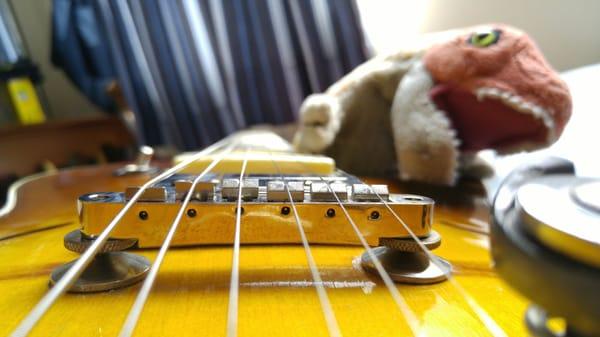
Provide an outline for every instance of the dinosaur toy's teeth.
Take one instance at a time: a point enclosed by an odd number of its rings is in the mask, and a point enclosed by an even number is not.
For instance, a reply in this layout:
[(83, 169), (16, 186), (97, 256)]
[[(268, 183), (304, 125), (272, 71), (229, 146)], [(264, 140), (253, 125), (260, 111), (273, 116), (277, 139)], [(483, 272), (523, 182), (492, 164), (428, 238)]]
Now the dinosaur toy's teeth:
[(499, 89), (493, 88), (484, 87), (476, 90), (475, 94), (476, 94), (478, 100), (481, 101), (485, 99), (486, 97), (493, 98), (501, 98), (502, 93)]
[(475, 94), (479, 102), (487, 98), (502, 100), (503, 103), (517, 111), (531, 115), (538, 119), (540, 119), (548, 129), (550, 131), (548, 136), (551, 141), (555, 136), (552, 131), (554, 130), (554, 123), (548, 110), (532, 103), (526, 101), (521, 97), (506, 91), (491, 87), (483, 87), (475, 90)]
[(481, 89), (477, 89), (475, 93), (476, 96), (478, 101), (480, 101), (480, 102), (484, 100), (486, 95), (482, 87)]
[(523, 103), (520, 97), (516, 96), (512, 96), (514, 97), (510, 97), (507, 101), (509, 105), (516, 108), (517, 107), (523, 104)]

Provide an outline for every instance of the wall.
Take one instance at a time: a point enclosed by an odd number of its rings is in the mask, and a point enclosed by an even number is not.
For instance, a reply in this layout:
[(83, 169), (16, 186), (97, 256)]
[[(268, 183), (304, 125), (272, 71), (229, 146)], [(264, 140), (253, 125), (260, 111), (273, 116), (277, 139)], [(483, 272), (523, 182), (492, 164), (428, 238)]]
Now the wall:
[(48, 115), (53, 119), (62, 119), (84, 117), (88, 117), (101, 114), (101, 111), (84, 97), (65, 76), (61, 70), (54, 67), (50, 62), (51, 38), (51, 8), (52, 4), (50, 0), (12, 0), (11, 2), (30, 56), (39, 67), (44, 77), (42, 88), (46, 95), (49, 107)]
[(422, 33), (493, 22), (501, 22), (513, 25), (528, 32), (538, 44), (548, 60), (555, 68), (561, 71), (593, 63), (600, 63), (600, 1), (594, 0), (469, 0), (397, 0), (393, 1), (379, 0), (357, 0), (365, 28), (375, 50), (380, 52), (390, 50)]

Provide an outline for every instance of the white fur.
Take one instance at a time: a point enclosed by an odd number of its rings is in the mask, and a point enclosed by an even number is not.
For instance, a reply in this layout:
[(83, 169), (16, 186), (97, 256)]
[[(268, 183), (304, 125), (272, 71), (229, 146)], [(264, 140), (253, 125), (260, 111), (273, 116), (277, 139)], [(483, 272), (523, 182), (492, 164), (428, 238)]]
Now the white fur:
[(308, 152), (317, 153), (322, 151), (333, 142), (340, 128), (340, 124), (343, 119), (341, 108), (337, 99), (327, 94), (313, 94), (307, 97), (300, 108), (300, 123), (299, 132), (295, 135), (294, 142), (294, 146), (302, 152)]
[(402, 79), (397, 89), (391, 111), (392, 127), (400, 174), (402, 179), (413, 179), (433, 183), (450, 185), (454, 183), (457, 177), (459, 149), (458, 151), (459, 142), (447, 116), (435, 106), (428, 96), (430, 90), (434, 84), (431, 76), (422, 63), (418, 61)]
[(357, 101), (363, 102), (365, 106), (386, 106), (375, 102), (380, 101), (393, 102), (391, 110), (391, 119), (398, 170), (401, 178), (450, 185), (456, 180), (459, 161), (458, 141), (447, 117), (442, 111), (438, 110), (428, 96), (429, 89), (433, 86), (433, 80), (420, 60), (420, 53), (400, 53), (383, 57), (377, 57), (358, 67), (328, 89), (326, 93), (310, 95), (301, 106), (299, 129), (294, 138), (294, 147), (299, 152), (322, 153), (333, 143), (340, 129), (346, 113), (367, 113), (353, 108)]
[[(317, 153), (321, 152), (331, 145), (340, 129), (345, 113), (344, 106), (351, 106), (353, 100), (392, 100), (399, 80), (408, 70), (419, 54), (396, 53), (396, 54), (376, 57), (359, 66), (331, 86), (324, 94), (313, 94), (307, 97), (301, 106), (299, 114), (300, 118), (298, 131), (294, 138), (294, 146), (297, 151), (302, 152)], [(378, 92), (382, 94), (374, 96), (372, 92)]]

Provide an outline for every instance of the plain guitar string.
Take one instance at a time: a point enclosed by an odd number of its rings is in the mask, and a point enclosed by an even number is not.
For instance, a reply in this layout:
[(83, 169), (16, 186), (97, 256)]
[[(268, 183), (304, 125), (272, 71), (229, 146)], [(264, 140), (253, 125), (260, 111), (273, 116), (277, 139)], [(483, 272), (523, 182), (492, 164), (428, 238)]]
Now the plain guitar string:
[(269, 151), (272, 163), (283, 182), (292, 209), (299, 233), (302, 242), (309, 267), (325, 319), (330, 336), (335, 337), (341, 337), (342, 335), (322, 280), (315, 261), (311, 252), (311, 249), (307, 239), (297, 211), (296, 206), (289, 189), (288, 183), (285, 179), (280, 169), (279, 165), (275, 162), (273, 152)]
[(479, 319), (490, 332), (496, 337), (506, 337), (507, 335), (503, 330), (492, 318), (464, 289), (453, 277), (450, 270), (444, 267), (437, 256), (432, 253), (421, 241), (408, 226), (389, 205), (387, 201), (380, 196), (370, 185), (367, 185), (369, 188), (384, 204), (388, 210), (395, 218), (406, 230), (410, 234), (412, 238), (419, 246), (428, 257), (431, 262), (439, 269), (443, 272), (449, 282), (458, 290), (462, 297), (463, 297)]
[(131, 207), (141, 196), (147, 188), (160, 181), (171, 176), (175, 173), (199, 159), (221, 148), (233, 139), (228, 137), (191, 156), (187, 159), (149, 180), (143, 185), (138, 190), (88, 248), (73, 265), (63, 276), (40, 300), (29, 312), (10, 335), (12, 337), (22, 337), (27, 336), (39, 321), (60, 296), (66, 292), (100, 251), (117, 225)]
[(205, 175), (209, 173), (222, 159), (234, 149), (235, 143), (233, 143), (217, 155), (212, 161), (193, 181), (174, 220), (173, 221), (147, 276), (130, 310), (119, 334), (120, 337), (128, 337), (132, 335), (134, 331), (144, 307), (155, 281), (157, 274), (159, 270), (183, 215), (190, 201), (194, 191), (197, 185)]
[[(496, 337), (503, 337), (507, 336), (503, 330), (489, 315), (462, 287), (452, 276), (450, 271), (443, 267), (437, 258), (421, 241), (394, 210), (389, 205), (370, 185), (367, 185), (372, 192), (375, 193), (380, 200), (386, 207), (400, 224), (402, 225), (428, 257), (431, 262), (442, 271), (451, 284), (456, 288), (480, 321), (481, 321), (491, 334)], [(393, 282), (383, 268), (380, 262), (374, 255), (370, 247), (367, 250), (369, 257), (374, 264), (380, 275), (385, 275), (393, 285)], [(319, 176), (320, 180), (325, 182), (330, 192), (332, 192), (342, 209), (344, 213), (359, 235), (360, 233), (344, 207), (336, 193), (332, 189), (323, 177)], [(367, 243), (361, 235), (358, 236), (365, 245)], [(394, 293), (384, 278), (384, 281), (392, 293)], [(307, 168), (307, 165), (301, 162), (296, 162)], [(413, 314), (414, 320), (418, 323), (417, 317)], [(406, 306), (406, 302), (400, 297)], [(394, 285), (392, 289), (397, 290)], [(414, 329), (413, 333), (417, 336)], [(401, 304), (397, 302), (399, 306)]]
[[(322, 176), (315, 174), (327, 186), (328, 190), (332, 193), (362, 245), (365, 249), (376, 269), (390, 293), (391, 296), (403, 315), (411, 331), (414, 336), (420, 336), (419, 331), (420, 322), (416, 315), (412, 310), (402, 295), (401, 295), (393, 281), (383, 267), (381, 263), (367, 242), (365, 238), (351, 217), (342, 203), (336, 192), (332, 189), (330, 185)], [(298, 161), (296, 162), (307, 168), (308, 168), (306, 164)]]
[(238, 310), (239, 296), (239, 267), (240, 245), (240, 231), (242, 207), (242, 196), (243, 180), (245, 173), (248, 160), (248, 148), (246, 148), (242, 165), (239, 177), (239, 183), (237, 203), (235, 229), (233, 250), (232, 259), (232, 266), (230, 282), (230, 288), (227, 319), (227, 337), (236, 337), (237, 335)]

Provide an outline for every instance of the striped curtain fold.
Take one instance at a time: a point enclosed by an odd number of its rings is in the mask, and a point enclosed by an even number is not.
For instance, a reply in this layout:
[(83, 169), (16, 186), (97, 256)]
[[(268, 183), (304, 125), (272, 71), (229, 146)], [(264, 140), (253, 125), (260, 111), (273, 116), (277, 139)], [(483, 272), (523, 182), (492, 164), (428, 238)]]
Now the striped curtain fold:
[(321, 92), (336, 80), (365, 60), (364, 40), (357, 12), (353, 0), (229, 0), (225, 1), (211, 0), (99, 0), (94, 4), (99, 24), (105, 36), (116, 76), (127, 101), (136, 115), (143, 142), (153, 145), (164, 144), (187, 150), (207, 145), (238, 129), (261, 123), (279, 124), (293, 122), (303, 98), (312, 92)]

